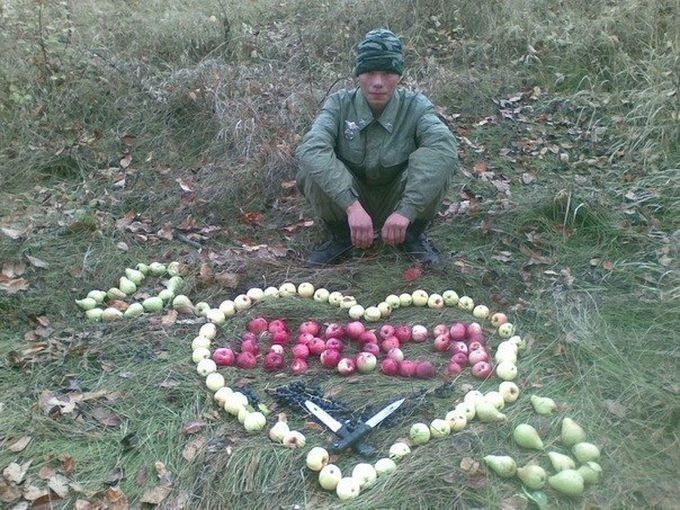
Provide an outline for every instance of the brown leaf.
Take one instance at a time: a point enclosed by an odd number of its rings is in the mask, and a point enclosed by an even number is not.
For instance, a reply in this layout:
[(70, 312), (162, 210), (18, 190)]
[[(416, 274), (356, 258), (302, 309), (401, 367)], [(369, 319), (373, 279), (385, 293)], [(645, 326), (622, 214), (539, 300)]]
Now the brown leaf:
[(32, 460), (30, 460), (22, 464), (19, 464), (15, 462), (10, 463), (3, 471), (3, 477), (8, 481), (16, 484), (20, 484), (23, 480), (29, 467), (31, 466)]
[(89, 501), (81, 499), (77, 499), (75, 503), (75, 507), (74, 505), (75, 510), (95, 510), (100, 507), (96, 507)]
[(162, 316), (161, 321), (161, 325), (166, 326), (170, 326), (176, 323), (178, 315), (177, 311), (173, 309), (170, 309), (166, 314)]
[(198, 436), (188, 443), (185, 447), (183, 451), (182, 455), (185, 460), (189, 461), (193, 460), (200, 449), (204, 446), (207, 441), (205, 437), (201, 436)]
[(25, 255), (30, 264), (37, 268), (48, 268), (49, 264), (40, 259), (37, 258), (29, 255)]
[(536, 179), (536, 175), (531, 173), (526, 172), (522, 174), (521, 179), (523, 184), (527, 185), (535, 181)]
[(501, 501), (501, 510), (525, 510), (528, 506), (528, 502), (526, 498), (519, 495), (513, 495)]
[(482, 161), (476, 162), (473, 167), (473, 171), (478, 174), (482, 174), (488, 171), (488, 166), (485, 162)]
[(130, 153), (128, 153), (123, 156), (119, 163), (121, 168), (126, 169), (129, 167), (132, 161), (132, 157)]
[(23, 498), (31, 502), (39, 499), (48, 495), (50, 491), (46, 488), (41, 488), (31, 484), (23, 488)]
[(16, 278), (14, 277), (20, 276), (25, 273), (26, 267), (24, 263), (20, 262), (4, 262), (2, 268), (1, 274), (9, 279)]
[(65, 454), (61, 454), (59, 457), (61, 464), (62, 469), (67, 476), (71, 475), (73, 471), (75, 466), (75, 462), (72, 456)]
[(127, 243), (121, 241), (116, 244), (116, 247), (120, 250), (124, 252), (125, 252), (129, 251), (129, 247), (127, 244)]
[(18, 499), (22, 496), (21, 492), (14, 486), (6, 481), (6, 480), (0, 477), (0, 500), (6, 503), (10, 503)]
[(8, 448), (11, 452), (16, 453), (23, 451), (30, 442), (32, 440), (32, 436), (23, 436), (9, 445)]
[(624, 406), (620, 402), (612, 400), (605, 400), (603, 403), (608, 412), (620, 418), (624, 418), (626, 415), (626, 410)]
[(126, 496), (119, 487), (113, 487), (108, 489), (105, 494), (106, 510), (128, 510), (129, 508), (128, 501)]
[(603, 260), (602, 263), (602, 267), (606, 270), (611, 271), (614, 267), (614, 263), (610, 260)]
[(182, 430), (182, 435), (190, 435), (195, 434), (199, 432), (208, 425), (207, 423), (200, 419), (196, 419), (188, 422), (183, 425)]
[(20, 238), (25, 233), (15, 229), (6, 228), (2, 227), (4, 228), (0, 228), (0, 232), (14, 240), (16, 240)]
[(157, 460), (154, 465), (158, 477), (161, 483), (169, 486), (172, 482), (172, 473), (168, 471), (164, 463)]
[(29, 286), (30, 286), (28, 281), (22, 278), (13, 279), (6, 281), (0, 280), (0, 290), (5, 291), (8, 295), (12, 295), (18, 292), (28, 290)]
[(167, 485), (159, 485), (147, 490), (143, 493), (140, 502), (145, 503), (156, 505), (160, 504), (172, 491), (172, 487)]
[(469, 457), (462, 458), (460, 463), (460, 467), (464, 472), (469, 473), (474, 473), (480, 470), (480, 463), (477, 461)]
[(406, 270), (403, 275), (403, 279), (408, 282), (414, 281), (418, 279), (422, 276), (422, 270), (418, 265), (413, 265)]
[(199, 272), (199, 280), (203, 283), (207, 284), (212, 282), (214, 276), (213, 271), (211, 265), (206, 262), (203, 262), (200, 267)]
[(239, 275), (235, 273), (227, 271), (223, 271), (215, 275), (215, 283), (216, 283), (223, 287), (234, 289), (238, 287), (240, 282)]
[(260, 226), (264, 219), (264, 215), (259, 212), (240, 212), (240, 218), (242, 222), (254, 226)]
[(121, 418), (109, 410), (103, 407), (98, 407), (92, 410), (92, 415), (98, 422), (107, 427), (118, 427), (122, 422)]

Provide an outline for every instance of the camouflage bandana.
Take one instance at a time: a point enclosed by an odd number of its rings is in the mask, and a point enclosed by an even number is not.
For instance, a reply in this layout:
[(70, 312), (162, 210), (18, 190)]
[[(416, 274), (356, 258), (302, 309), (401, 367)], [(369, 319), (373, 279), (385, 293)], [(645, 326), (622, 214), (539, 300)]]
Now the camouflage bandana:
[(357, 49), (355, 75), (358, 76), (363, 73), (377, 70), (391, 72), (402, 76), (404, 67), (404, 61), (402, 49), (402, 45), (398, 37), (391, 31), (384, 29), (378, 29), (370, 31), (366, 34), (364, 39), (358, 44)]

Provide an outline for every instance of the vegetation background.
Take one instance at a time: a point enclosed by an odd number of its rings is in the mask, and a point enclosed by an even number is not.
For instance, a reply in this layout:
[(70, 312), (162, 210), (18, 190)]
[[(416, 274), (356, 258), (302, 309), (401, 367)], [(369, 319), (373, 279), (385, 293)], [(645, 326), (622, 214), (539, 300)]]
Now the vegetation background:
[[(680, 392), (678, 346), (680, 281), (678, 272), (680, 21), (676, 0), (489, 0), (210, 1), (14, 0), (0, 2), (0, 467), (0, 500), (6, 508), (137, 508), (157, 504), (166, 508), (322, 508), (340, 506), (334, 495), (324, 494), (304, 467), (304, 451), (275, 448), (262, 436), (244, 436), (241, 426), (218, 411), (191, 364), (189, 343), (197, 331), (197, 321), (169, 313), (106, 326), (86, 322), (73, 301), (92, 289), (113, 287), (125, 268), (140, 262), (181, 260), (187, 272), (187, 295), (214, 305), (251, 287), (308, 280), (373, 304), (389, 293), (453, 288), (508, 314), (531, 345), (520, 363), (522, 399), (508, 410), (508, 425), (468, 427), (464, 432), (417, 449), (394, 473), (345, 508), (524, 508), (534, 503), (516, 480), (500, 480), (478, 464), (486, 453), (505, 453), (547, 465), (545, 456), (519, 451), (508, 438), (513, 424), (527, 420), (553, 439), (565, 414), (577, 419), (603, 451), (603, 481), (572, 502), (547, 491), (550, 507), (617, 508), (673, 508), (678, 502)], [(308, 271), (300, 263), (319, 233), (294, 185), (293, 150), (329, 92), (352, 84), (352, 46), (367, 30), (387, 26), (405, 41), (407, 66), (404, 85), (425, 91), (459, 139), (461, 167), (431, 235), (448, 258), (444, 266), (404, 279), (409, 263), (395, 251), (377, 247), (336, 269)], [(326, 390), (356, 406), (364, 405), (367, 386), (379, 402), (435, 384), (367, 376), (344, 383), (314, 367), (311, 372)], [(297, 300), (256, 311), (271, 316), (341, 320), (342, 313)], [(238, 387), (248, 383), (265, 401), (266, 389), (290, 380), (287, 375), (266, 379), (256, 372), (225, 372)], [(452, 309), (425, 314), (409, 308), (393, 320), (432, 324), (465, 318)], [(446, 412), (463, 393), (468, 376), (456, 382), (453, 394), (434, 398), (418, 422)], [(531, 392), (555, 398), (561, 407), (554, 419), (537, 419), (527, 401)], [(407, 424), (375, 432), (371, 439), (383, 449), (409, 429)], [(314, 445), (329, 437), (300, 416), (290, 415)], [(244, 328), (245, 316), (227, 323), (222, 338), (231, 338)], [(357, 460), (347, 456), (337, 461), (346, 470)]]

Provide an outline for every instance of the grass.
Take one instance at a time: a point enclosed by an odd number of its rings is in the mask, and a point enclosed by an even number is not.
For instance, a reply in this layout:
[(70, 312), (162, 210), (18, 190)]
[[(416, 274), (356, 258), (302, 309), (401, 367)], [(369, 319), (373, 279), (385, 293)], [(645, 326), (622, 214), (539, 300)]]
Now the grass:
[[(520, 463), (536, 460), (548, 468), (546, 456), (520, 450), (509, 440), (513, 425), (525, 421), (535, 425), (550, 448), (565, 452), (555, 439), (563, 415), (579, 420), (602, 451), (603, 481), (572, 502), (547, 489), (550, 507), (672, 508), (677, 500), (679, 389), (677, 335), (680, 319), (677, 261), (678, 153), (677, 8), (672, 1), (523, 2), (359, 1), (308, 5), (302, 2), (232, 4), (194, 0), (182, 3), (97, 1), (61, 4), (23, 0), (0, 7), (0, 228), (0, 263), (5, 273), (23, 263), (27, 290), (0, 294), (0, 466), (32, 460), (20, 489), (46, 486), (50, 469), (66, 474), (75, 485), (51, 507), (72, 508), (78, 498), (103, 505), (122, 493), (132, 506), (147, 507), (160, 483), (157, 462), (165, 464), (171, 490), (161, 505), (206, 508), (332, 508), (525, 508), (530, 504), (519, 483), (473, 467), (485, 454), (510, 454)], [(151, 316), (109, 325), (87, 323), (72, 302), (91, 289), (113, 287), (126, 266), (149, 260), (184, 262), (187, 295), (214, 305), (251, 287), (305, 281), (356, 296), (363, 303), (376, 303), (389, 293), (454, 289), (509, 315), (530, 344), (519, 365), (520, 401), (505, 409), (509, 422), (496, 425), (473, 423), (462, 432), (416, 449), (394, 474), (348, 504), (320, 490), (304, 463), (305, 450), (274, 448), (263, 435), (251, 436), (216, 407), (190, 361), (188, 348), (201, 320), (182, 316), (171, 325)], [(301, 257), (320, 236), (316, 227), (290, 227), (311, 216), (301, 197), (286, 184), (294, 178), (293, 150), (328, 92), (351, 83), (351, 46), (366, 30), (387, 25), (408, 41), (406, 85), (425, 90), (460, 138), (461, 167), (431, 234), (448, 261), (409, 283), (401, 276), (411, 264), (394, 250), (376, 247), (337, 268), (312, 271), (301, 266)], [(357, 409), (438, 385), (441, 381), (395, 380), (374, 374), (344, 380), (312, 365), (309, 379)], [(370, 441), (383, 452), (414, 423), (444, 415), (476, 380), (465, 374), (448, 392), (434, 393), (414, 415), (371, 433)], [(346, 320), (343, 312), (297, 298), (257, 305), (254, 313), (290, 319)], [(235, 386), (248, 384), (278, 413), (266, 390), (295, 379), (283, 373), (270, 377), (229, 369), (224, 376)], [(412, 308), (395, 311), (393, 322), (434, 324), (468, 318), (458, 308), (434, 311)], [(60, 415), (44, 402), (47, 395), (70, 391), (74, 398), (103, 392)], [(306, 434), (308, 445), (326, 444), (330, 437), (289, 409), (290, 423)], [(533, 414), (528, 399), (533, 393), (555, 398), (560, 412), (548, 419)], [(222, 328), (220, 342), (231, 342), (244, 328), (248, 316), (238, 315)], [(334, 459), (346, 474), (359, 459), (347, 453)], [(0, 483), (0, 499), (10, 506), (21, 501)], [(427, 345), (408, 346), (412, 357), (431, 357)], [(16, 453), (9, 446), (25, 435), (32, 440)], [(181, 432), (196, 419), (204, 423), (194, 435)], [(156, 294), (161, 284), (151, 281), (140, 293)], [(480, 384), (484, 392), (497, 387), (491, 379)]]

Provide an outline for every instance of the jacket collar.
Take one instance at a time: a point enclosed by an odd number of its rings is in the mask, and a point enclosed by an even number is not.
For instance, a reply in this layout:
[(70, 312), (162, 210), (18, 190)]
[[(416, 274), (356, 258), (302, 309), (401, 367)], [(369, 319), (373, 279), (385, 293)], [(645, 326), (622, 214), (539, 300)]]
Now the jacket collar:
[(362, 130), (375, 120), (387, 131), (391, 134), (394, 127), (394, 123), (399, 105), (400, 101), (400, 91), (397, 89), (383, 111), (381, 116), (377, 119), (374, 118), (373, 113), (367, 101), (360, 88), (357, 88), (354, 103), (357, 116), (357, 124)]

